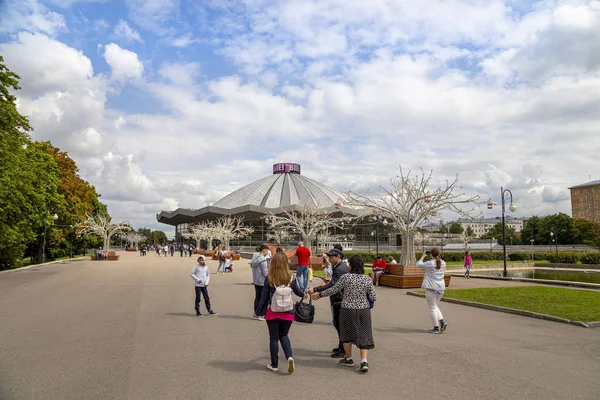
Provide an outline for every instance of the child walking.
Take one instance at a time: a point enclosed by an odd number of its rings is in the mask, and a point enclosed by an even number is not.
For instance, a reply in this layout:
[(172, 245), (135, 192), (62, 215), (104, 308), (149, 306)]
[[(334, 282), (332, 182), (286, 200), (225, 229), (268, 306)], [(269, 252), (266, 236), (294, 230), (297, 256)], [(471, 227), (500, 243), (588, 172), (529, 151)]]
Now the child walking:
[(466, 271), (464, 275), (465, 279), (470, 279), (470, 271), (472, 264), (472, 259), (470, 253), (470, 251), (466, 251), (464, 262), (464, 265), (466, 269)]
[(196, 316), (201, 318), (202, 316), (200, 309), (200, 294), (204, 297), (205, 304), (209, 315), (219, 315), (212, 309), (208, 292), (208, 286), (210, 279), (210, 273), (205, 261), (205, 255), (200, 255), (197, 260), (197, 265), (192, 270), (190, 274), (195, 283), (195, 306)]

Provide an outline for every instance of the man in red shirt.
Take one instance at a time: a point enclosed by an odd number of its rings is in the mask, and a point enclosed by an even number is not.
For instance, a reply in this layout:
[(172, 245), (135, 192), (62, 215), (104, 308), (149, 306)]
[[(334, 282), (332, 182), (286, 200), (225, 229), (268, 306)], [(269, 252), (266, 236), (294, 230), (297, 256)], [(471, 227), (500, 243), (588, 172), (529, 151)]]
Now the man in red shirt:
[(376, 259), (373, 263), (372, 268), (371, 278), (374, 284), (377, 286), (379, 285), (379, 279), (380, 275), (384, 273), (387, 269), (387, 265), (385, 260), (380, 256), (382, 255), (377, 255)]
[(310, 261), (311, 253), (309, 248), (303, 246), (303, 242), (299, 242), (298, 247), (295, 253), (298, 263), (296, 273), (298, 284), (305, 292), (308, 288), (308, 270), (310, 266)]

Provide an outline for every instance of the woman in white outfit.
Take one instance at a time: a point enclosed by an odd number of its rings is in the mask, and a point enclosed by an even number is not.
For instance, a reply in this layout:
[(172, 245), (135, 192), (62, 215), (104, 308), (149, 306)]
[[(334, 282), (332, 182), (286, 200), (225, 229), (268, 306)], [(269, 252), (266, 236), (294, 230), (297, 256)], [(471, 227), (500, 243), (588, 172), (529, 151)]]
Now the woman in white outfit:
[[(444, 274), (446, 266), (445, 262), (441, 259), (439, 247), (433, 247), (430, 251), (426, 251), (417, 262), (417, 267), (424, 269), (424, 278), (421, 288), (425, 289), (426, 293), (426, 299), (430, 312), (431, 318), (433, 325), (433, 329), (429, 330), (430, 333), (438, 334), (446, 330), (448, 325), (444, 320), (443, 316), (439, 308), (439, 304), (444, 293), (445, 287)], [(424, 262), (425, 256), (430, 256), (430, 260)]]

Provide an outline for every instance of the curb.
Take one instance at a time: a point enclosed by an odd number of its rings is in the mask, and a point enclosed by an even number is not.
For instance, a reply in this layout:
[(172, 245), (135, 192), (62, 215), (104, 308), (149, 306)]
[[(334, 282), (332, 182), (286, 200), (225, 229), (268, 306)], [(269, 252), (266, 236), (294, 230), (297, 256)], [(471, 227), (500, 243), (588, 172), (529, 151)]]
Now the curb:
[[(502, 312), (539, 319), (568, 324), (586, 328), (595, 327), (600, 327), (600, 321), (597, 321), (586, 323), (579, 321), (574, 321), (554, 316), (516, 309), (474, 302), (443, 297), (441, 300), (446, 302), (489, 310)], [(410, 291), (406, 294), (412, 296), (425, 298), (426, 295)]]
[[(600, 284), (582, 282), (570, 281), (547, 280), (539, 279), (522, 278), (506, 277), (500, 277), (484, 275), (473, 275), (469, 275), (473, 278), (495, 280), (507, 281), (520, 282), (537, 283), (549, 285), (564, 286), (576, 287), (592, 289), (596, 289), (600, 290)], [(451, 276), (456, 277), (463, 277), (465, 274), (451, 274)]]
[(55, 265), (67, 262), (73, 262), (78, 261), (85, 260), (86, 257), (77, 257), (79, 258), (74, 258), (63, 260), (54, 261), (31, 265), (25, 267), (10, 269), (2, 271), (0, 271), (0, 275), (12, 272), (17, 272), (27, 270), (32, 268), (36, 268)]

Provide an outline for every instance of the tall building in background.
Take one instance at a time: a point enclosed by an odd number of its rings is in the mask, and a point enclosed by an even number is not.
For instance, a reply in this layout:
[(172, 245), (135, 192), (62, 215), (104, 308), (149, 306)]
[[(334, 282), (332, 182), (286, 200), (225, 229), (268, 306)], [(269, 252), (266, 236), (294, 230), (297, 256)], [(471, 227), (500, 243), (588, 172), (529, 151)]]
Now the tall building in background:
[(585, 219), (594, 222), (600, 223), (600, 179), (569, 188), (571, 197), (571, 209), (573, 218)]

